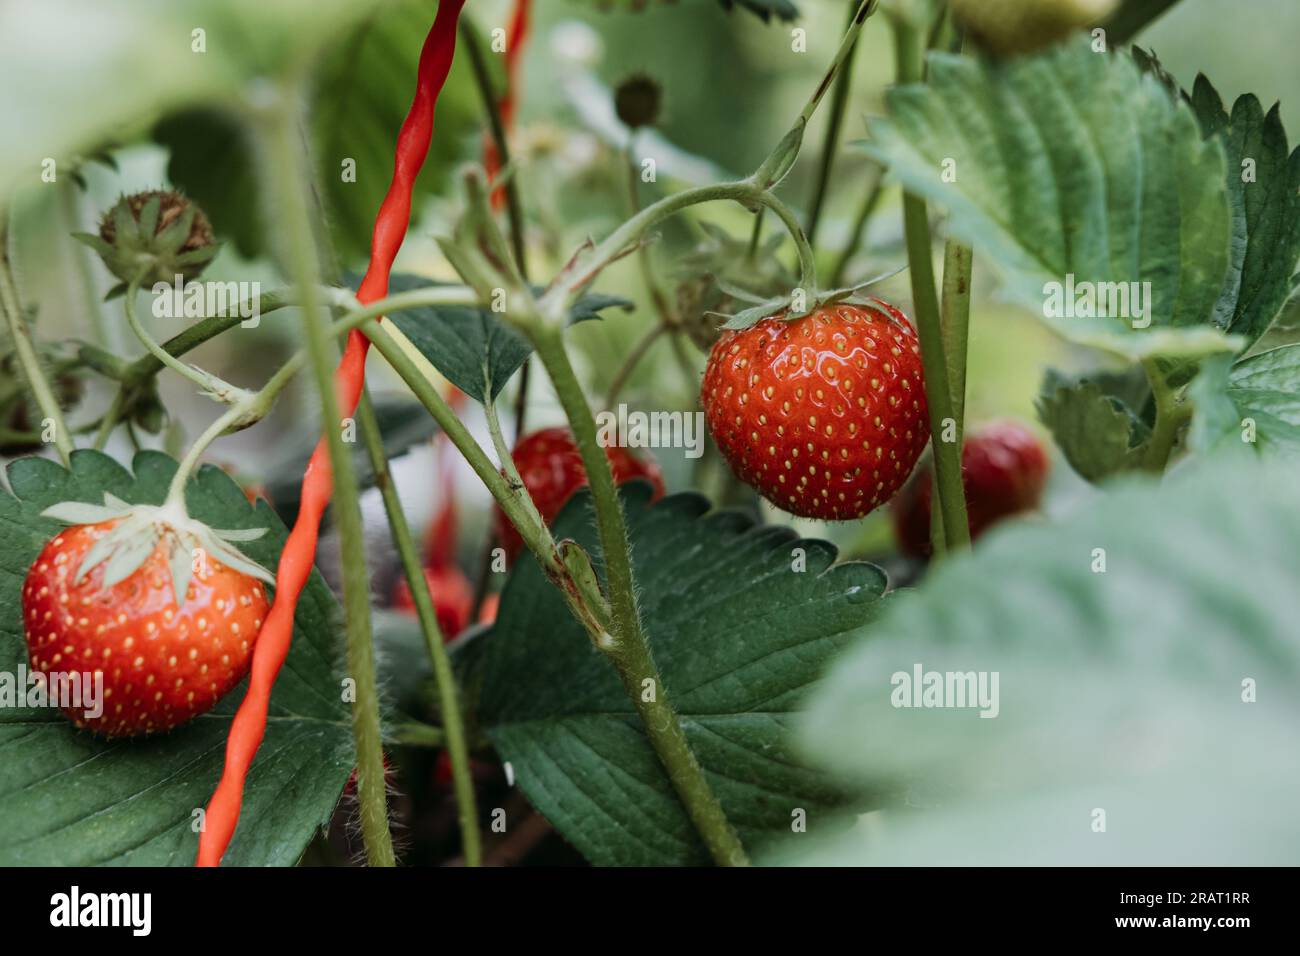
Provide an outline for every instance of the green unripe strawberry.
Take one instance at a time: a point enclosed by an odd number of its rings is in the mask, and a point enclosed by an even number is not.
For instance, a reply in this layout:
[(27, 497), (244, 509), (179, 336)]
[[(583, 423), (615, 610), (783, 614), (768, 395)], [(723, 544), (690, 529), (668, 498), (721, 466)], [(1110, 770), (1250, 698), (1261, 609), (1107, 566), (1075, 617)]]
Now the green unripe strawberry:
[(186, 282), (199, 276), (219, 251), (208, 219), (193, 202), (176, 192), (154, 190), (124, 196), (102, 219), (98, 235), (78, 234), (77, 238), (96, 250), (109, 270), (126, 284), (137, 280), (145, 289), (158, 282), (172, 284), (178, 274)]

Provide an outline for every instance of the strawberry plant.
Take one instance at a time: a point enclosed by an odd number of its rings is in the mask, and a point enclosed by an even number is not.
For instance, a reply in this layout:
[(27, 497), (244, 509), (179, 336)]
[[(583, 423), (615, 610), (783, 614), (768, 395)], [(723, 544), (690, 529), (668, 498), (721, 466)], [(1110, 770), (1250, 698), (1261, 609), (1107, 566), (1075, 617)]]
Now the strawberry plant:
[[(0, 863), (29, 865), (568, 864), (1295, 863), (1300, 841), (1288, 800), (1299, 783), (1286, 753), (1300, 713), (1295, 561), (1300, 505), (1291, 471), (1300, 442), (1300, 153), (1286, 137), (1287, 108), (1247, 92), (1229, 103), (1176, 40), (1192, 28), (1165, 0), (855, 0), (834, 11), (778, 0), (666, 5), (473, 5), (460, 0), (201, 0), (90, 11), (77, 0), (48, 1), (92, 30), (68, 53), (44, 16), (0, 12), (4, 68), (23, 78), (0, 101), (0, 288), (0, 630)], [(1199, 840), (1204, 805), (1216, 807), (1215, 839)]]

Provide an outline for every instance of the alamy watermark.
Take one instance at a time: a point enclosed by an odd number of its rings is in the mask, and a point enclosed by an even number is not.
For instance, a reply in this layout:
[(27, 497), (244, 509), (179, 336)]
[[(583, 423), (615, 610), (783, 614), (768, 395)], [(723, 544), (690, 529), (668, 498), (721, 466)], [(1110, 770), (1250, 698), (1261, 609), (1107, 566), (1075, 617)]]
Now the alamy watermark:
[(97, 719), (103, 715), (104, 689), (104, 674), (99, 669), (91, 673), (78, 671), (45, 673), (38, 670), (30, 670), (21, 663), (16, 672), (0, 671), (0, 709), (19, 708), (55, 708), (67, 712), (80, 710), (86, 719)]
[(1151, 281), (1109, 282), (1076, 281), (1075, 274), (1068, 273), (1064, 283), (1053, 281), (1043, 285), (1043, 316), (1048, 318), (1117, 318), (1129, 320), (1134, 329), (1145, 329), (1151, 324)]
[(260, 322), (261, 282), (195, 280), (186, 284), (178, 273), (172, 283), (156, 282), (151, 289), (153, 295), (152, 314), (157, 318), (175, 319), (186, 318), (203, 318), (211, 316), (239, 316), (241, 328), (256, 328)]
[(685, 412), (680, 411), (666, 412), (661, 411), (647, 412), (631, 410), (624, 404), (619, 404), (616, 411), (601, 411), (596, 417), (598, 443), (603, 447), (650, 448), (684, 448), (686, 458), (697, 459), (703, 454), (705, 426), (705, 417), (703, 411)]
[(1000, 671), (926, 671), (918, 661), (911, 671), (896, 671), (891, 677), (891, 704), (896, 708), (953, 709), (978, 708), (980, 718), (995, 718), (1000, 711), (999, 694)]

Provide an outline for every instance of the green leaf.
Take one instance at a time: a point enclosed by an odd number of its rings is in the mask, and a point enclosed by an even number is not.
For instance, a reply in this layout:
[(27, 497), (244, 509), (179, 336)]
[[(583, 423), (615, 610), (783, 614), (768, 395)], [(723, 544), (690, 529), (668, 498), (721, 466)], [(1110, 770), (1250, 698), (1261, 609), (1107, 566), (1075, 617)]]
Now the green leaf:
[[(226, 732), (247, 685), (243, 682), (213, 711), (163, 736), (109, 742), (76, 729), (59, 711), (0, 707), (0, 795), (6, 825), (0, 829), (0, 863), (7, 865), (192, 865), (198, 845), (192, 814), (205, 806), (222, 771)], [(316, 831), (327, 822), (354, 762), (347, 709), (337, 692), (337, 603), (315, 572), (304, 589), (297, 613), (292, 647), (271, 699), (271, 721), (248, 779), (240, 823), (224, 861), (234, 865), (292, 865)], [(29, 565), (62, 525), (40, 513), (58, 501), (102, 502), (106, 491), (132, 503), (161, 504), (176, 464), (158, 452), (142, 452), (133, 460), (134, 476), (101, 452), (75, 451), (70, 472), (47, 460), (26, 457), (11, 464), (7, 475), (14, 495), (0, 493), (0, 670), (15, 674), (27, 661), (19, 593)], [(264, 502), (252, 508), (235, 482), (217, 468), (205, 467), (188, 489), (187, 502), (195, 519), (224, 528), (271, 527), (269, 534), (243, 545), (249, 557), (274, 568), (287, 532)]]
[(1221, 355), (1212, 357), (1202, 362), (1195, 377), (1187, 389), (1186, 400), (1191, 401), (1194, 413), (1187, 437), (1188, 447), (1197, 454), (1234, 454), (1250, 448), (1243, 440), (1242, 417), (1228, 393), (1232, 363), (1230, 357)]
[[(442, 375), (463, 392), (481, 403), (493, 401), (531, 353), (532, 347), (523, 334), (487, 309), (465, 306), (427, 306), (393, 312), (389, 318)], [(614, 306), (629, 307), (631, 303), (615, 295), (586, 294), (575, 303), (570, 313), (570, 323), (599, 318), (600, 311)], [(408, 274), (398, 274), (390, 277), (390, 294), (438, 285), (428, 279)]]
[[(792, 754), (788, 732), (795, 710), (849, 631), (868, 619), (885, 587), (884, 573), (867, 563), (833, 565), (837, 551), (827, 542), (800, 540), (786, 528), (757, 526), (739, 512), (711, 512), (703, 497), (677, 494), (649, 508), (647, 486), (637, 481), (624, 490), (642, 616), (656, 662), (689, 741), (724, 809), (751, 851), (790, 829), (794, 809), (805, 809), (810, 830), (817, 830), (844, 794), (823, 775), (802, 765)], [(590, 862), (603, 865), (707, 863), (708, 858), (652, 749), (615, 670), (593, 646), (533, 559), (527, 557), (511, 572), (493, 631), (483, 636), (479, 718), (528, 799)], [(555, 526), (556, 539), (574, 538), (591, 553), (598, 553), (588, 495), (582, 492), (566, 507)], [(802, 554), (807, 570), (793, 570)]]
[[(1289, 758), (1300, 713), (1300, 578), (1294, 561), (1300, 533), (1300, 491), (1292, 470), (1243, 459), (1170, 475), (1166, 480), (1120, 483), (1063, 522), (1052, 526), (1017, 525), (992, 534), (972, 554), (944, 561), (919, 588), (896, 599), (838, 663), (811, 705), (802, 736), (812, 754), (872, 791), (900, 787), (892, 806), (873, 817), (870, 840), (845, 838), (834, 856), (810, 852), (793, 839), (788, 849), (806, 862), (1012, 864), (1260, 864), (1293, 862), (1300, 851), (1300, 825), (1293, 811), (1300, 764)], [(983, 720), (976, 708), (896, 708), (891, 699), (918, 664), (926, 671), (999, 674), (997, 717)], [(1095, 807), (1106, 810), (1107, 832), (1094, 832)], [(1097, 549), (1104, 549), (1106, 566), (1099, 572)]]
[[(1230, 223), (1222, 148), (1216, 140), (1203, 141), (1191, 108), (1173, 101), (1156, 79), (1142, 75), (1130, 58), (1093, 53), (1086, 37), (1042, 53), (1000, 65), (943, 54), (931, 55), (928, 84), (897, 87), (888, 92), (889, 117), (870, 120), (867, 152), (891, 169), (909, 191), (949, 209), (949, 232), (974, 247), (1003, 274), (1007, 295), (1041, 313), (1062, 336), (1133, 358), (1177, 353), (1190, 358), (1237, 347), (1207, 328), (1227, 272)], [(1138, 283), (1145, 310), (1128, 303), (1127, 315), (1070, 315), (1055, 307), (1047, 283), (1067, 284), (1071, 275), (1076, 283)], [(1137, 313), (1149, 310), (1150, 328), (1133, 327), (1145, 320)]]
[(1051, 432), (1066, 459), (1075, 470), (1088, 481), (1097, 482), (1116, 473), (1137, 468), (1151, 431), (1133, 409), (1121, 399), (1107, 392), (1099, 382), (1087, 376), (1072, 380), (1049, 368), (1037, 404), (1040, 419)]
[[(324, 57), (314, 88), (311, 134), (333, 246), (345, 262), (363, 261), (368, 252), (374, 219), (391, 181), (395, 140), (412, 99), (420, 50), (433, 16), (433, 5), (423, 0), (401, 0), (364, 12), (364, 19), (350, 30), (339, 30)], [(212, 110), (200, 109), (171, 115), (154, 129), (154, 139), (171, 151), (167, 175), (205, 208), (218, 234), (232, 239), (243, 256), (252, 258), (265, 250), (265, 236), (273, 224), (266, 215), (254, 163), (255, 153), (245, 133), (234, 120)], [(478, 102), (468, 64), (458, 56), (438, 101), (435, 136), (415, 188), (413, 209), (420, 210), (423, 199), (444, 192), (454, 165), (466, 158), (465, 149), (479, 125)], [(344, 162), (355, 163), (355, 177), (344, 178)]]
[(1206, 77), (1198, 75), (1193, 90), (1192, 102), (1205, 135), (1222, 141), (1227, 156), (1226, 184), (1233, 217), (1232, 265), (1216, 311), (1216, 323), (1251, 342), (1259, 338), (1275, 319), (1290, 293), (1292, 275), (1300, 258), (1300, 148), (1288, 155), (1288, 143), (1277, 103), (1265, 114), (1257, 97), (1249, 94), (1237, 98), (1230, 115), (1224, 110), (1220, 97)]
[[(404, 454), (417, 445), (428, 441), (438, 432), (437, 425), (422, 404), (408, 397), (376, 394), (371, 399), (382, 439), (386, 458), (391, 460)], [(269, 470), (266, 482), (268, 496), (283, 519), (290, 520), (297, 512), (300, 501), (302, 477), (319, 436), (315, 433), (303, 432), (290, 441), (290, 446)], [(360, 442), (352, 447), (353, 461), (360, 487), (364, 489), (373, 486), (374, 472), (369, 457)]]
[(1258, 446), (1261, 451), (1280, 451), (1294, 453), (1300, 451), (1300, 345), (1290, 345), (1255, 354), (1236, 363), (1229, 374), (1226, 394), (1243, 418), (1254, 422)]

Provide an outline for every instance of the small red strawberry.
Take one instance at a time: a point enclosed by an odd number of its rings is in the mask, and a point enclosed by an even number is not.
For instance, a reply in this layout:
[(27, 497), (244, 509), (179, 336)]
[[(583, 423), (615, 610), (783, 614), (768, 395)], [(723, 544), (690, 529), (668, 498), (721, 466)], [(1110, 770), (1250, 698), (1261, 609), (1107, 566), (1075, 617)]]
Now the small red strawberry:
[[(436, 567), (425, 567), (424, 573), (434, 604), (437, 621), (445, 642), (456, 637), (469, 623), (473, 605), (473, 588), (463, 572), (453, 565), (443, 565)], [(394, 608), (405, 613), (415, 614), (414, 600), (407, 580), (403, 577), (399, 581), (394, 594), (393, 604)]]
[(271, 576), (230, 546), (229, 541), (253, 539), (265, 531), (216, 532), (167, 507), (131, 506), (106, 495), (107, 508), (70, 502), (47, 510), (45, 515), (69, 520), (101, 518), (64, 529), (47, 544), (29, 570), (22, 592), (24, 630), (32, 667), (50, 678), (79, 674), (82, 688), (102, 679), (102, 714), (84, 706), (63, 706), (77, 725), (114, 738), (165, 731), (211, 709), (247, 672), (254, 642), (269, 609), (263, 581)]
[[(588, 483), (579, 451), (569, 431), (561, 426), (539, 430), (523, 437), (515, 446), (512, 455), (521, 479), (545, 522), (550, 525), (574, 492)], [(664, 487), (659, 467), (652, 458), (640, 459), (622, 446), (605, 447), (616, 485), (637, 478), (649, 480), (654, 489), (652, 500), (656, 500), (664, 494)], [(523, 541), (498, 507), (496, 511), (496, 522), (500, 539), (508, 557), (513, 560), (522, 547)]]
[(713, 346), (703, 378), (701, 398), (709, 431), (737, 477), (782, 509), (799, 516), (833, 520), (859, 519), (890, 498), (907, 479), (929, 438), (928, 414), (919, 345), (914, 330), (900, 311), (876, 298), (864, 305), (832, 304), (795, 319), (767, 318), (746, 329), (725, 331)]
[[(962, 448), (962, 469), (970, 532), (972, 540), (1002, 519), (1037, 508), (1047, 477), (1049, 462), (1043, 447), (1031, 430), (1016, 421), (995, 421), (987, 424), (967, 436)], [(931, 481), (929, 469), (923, 469), (907, 490), (895, 499), (891, 511), (900, 549), (911, 556), (924, 557), (930, 555)]]

